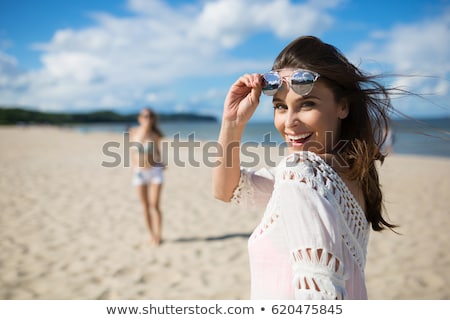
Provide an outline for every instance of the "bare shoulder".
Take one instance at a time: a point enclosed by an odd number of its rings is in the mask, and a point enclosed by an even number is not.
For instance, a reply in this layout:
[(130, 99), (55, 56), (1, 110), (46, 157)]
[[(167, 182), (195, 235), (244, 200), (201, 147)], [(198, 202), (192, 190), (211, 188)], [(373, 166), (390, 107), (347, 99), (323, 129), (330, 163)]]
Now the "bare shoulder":
[(131, 137), (132, 137), (137, 133), (138, 129), (138, 127), (130, 127), (128, 130), (128, 132), (130, 136)]

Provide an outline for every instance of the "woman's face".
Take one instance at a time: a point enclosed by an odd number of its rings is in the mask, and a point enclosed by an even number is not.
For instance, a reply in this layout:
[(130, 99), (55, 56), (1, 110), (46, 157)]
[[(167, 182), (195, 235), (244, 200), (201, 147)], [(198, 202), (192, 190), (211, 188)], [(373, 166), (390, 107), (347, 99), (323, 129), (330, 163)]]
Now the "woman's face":
[[(349, 109), (345, 102), (337, 103), (332, 90), (327, 87), (323, 81), (319, 78), (314, 85), (313, 89), (308, 95), (302, 96), (295, 93), (286, 82), (283, 85), (273, 97), (274, 113), (274, 122), (275, 126), (288, 145), (291, 151), (311, 151), (318, 154), (331, 153), (336, 146), (339, 139), (340, 131), (340, 123), (348, 114)], [(280, 72), (280, 76), (290, 76), (291, 70), (286, 69)]]
[(138, 118), (138, 122), (142, 125), (147, 125), (151, 124), (153, 120), (153, 116), (149, 110), (142, 110), (140, 113)]

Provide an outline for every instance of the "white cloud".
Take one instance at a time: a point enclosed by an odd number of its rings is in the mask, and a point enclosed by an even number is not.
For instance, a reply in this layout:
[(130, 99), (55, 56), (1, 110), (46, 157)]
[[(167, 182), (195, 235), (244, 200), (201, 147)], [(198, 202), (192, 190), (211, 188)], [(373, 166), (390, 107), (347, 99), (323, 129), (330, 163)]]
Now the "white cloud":
[[(376, 72), (387, 72), (402, 75), (394, 79), (391, 85), (424, 95), (425, 99), (429, 99), (436, 105), (428, 109), (428, 113), (450, 113), (448, 102), (448, 97), (450, 93), (449, 81), (450, 77), (450, 10), (446, 10), (441, 15), (410, 24), (398, 24), (390, 30), (377, 31), (372, 33), (371, 39), (358, 45), (351, 55), (353, 61), (366, 61), (374, 60), (378, 64)], [(402, 111), (409, 113), (416, 113), (421, 108), (416, 106), (418, 102), (422, 104), (427, 101), (414, 101), (405, 98), (404, 103), (400, 101), (398, 105)]]
[(18, 63), (16, 58), (12, 56), (5, 54), (0, 51), (0, 87), (7, 86), (8, 84), (9, 78), (19, 72), (18, 67)]
[[(177, 100), (177, 88), (173, 88), (173, 84), (190, 77), (226, 76), (234, 73), (266, 68), (270, 61), (240, 60), (231, 56), (230, 50), (243, 43), (252, 35), (263, 32), (269, 32), (280, 38), (290, 39), (300, 34), (319, 33), (329, 28), (334, 21), (327, 11), (338, 5), (339, 1), (313, 1), (300, 4), (282, 0), (227, 0), (205, 1), (187, 5), (171, 6), (162, 1), (128, 0), (127, 7), (133, 15), (119, 17), (103, 12), (92, 13), (93, 25), (79, 30), (71, 29), (56, 30), (50, 42), (34, 44), (34, 48), (41, 52), (42, 68), (20, 74), (11, 71), (4, 74), (0, 80), (0, 103), (20, 104), (55, 110), (63, 109), (110, 108), (135, 106), (140, 104), (157, 102), (183, 106), (189, 103), (189, 97), (182, 101)], [(2, 54), (0, 58), (2, 70), (6, 67), (16, 69), (14, 58)], [(216, 86), (212, 80), (204, 90), (227, 90)]]
[[(301, 34), (319, 33), (329, 28), (332, 24), (333, 18), (324, 10), (328, 8), (319, 2), (313, 2), (293, 5), (289, 0), (269, 1), (243, 0), (220, 0), (213, 2), (208, 2), (200, 14), (193, 27), (192, 31), (196, 36), (211, 40), (218, 41), (220, 45), (226, 48), (235, 46), (245, 40), (250, 34), (260, 32), (269, 31), (281, 38), (290, 38), (295, 37)], [(336, 2), (330, 5), (337, 6)]]

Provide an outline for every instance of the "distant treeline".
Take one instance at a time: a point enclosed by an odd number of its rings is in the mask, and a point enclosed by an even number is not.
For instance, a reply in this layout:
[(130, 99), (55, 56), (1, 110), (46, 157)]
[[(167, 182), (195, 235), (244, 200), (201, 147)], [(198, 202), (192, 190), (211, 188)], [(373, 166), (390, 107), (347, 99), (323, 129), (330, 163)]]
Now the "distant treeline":
[[(138, 114), (129, 114), (125, 115), (119, 114), (113, 111), (98, 111), (86, 113), (53, 113), (36, 111), (20, 108), (5, 108), (0, 107), (0, 125), (21, 124), (51, 124), (55, 125), (64, 124), (95, 123), (135, 123)], [(201, 121), (216, 122), (217, 120), (214, 116), (200, 115), (192, 113), (172, 113), (170, 114), (159, 114), (160, 121)]]

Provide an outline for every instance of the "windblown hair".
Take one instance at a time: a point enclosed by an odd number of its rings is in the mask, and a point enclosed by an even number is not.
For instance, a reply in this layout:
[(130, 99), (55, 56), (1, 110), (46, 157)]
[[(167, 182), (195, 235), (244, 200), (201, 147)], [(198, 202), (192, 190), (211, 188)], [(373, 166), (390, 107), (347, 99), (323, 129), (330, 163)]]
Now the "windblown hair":
[(156, 133), (160, 139), (161, 138), (165, 136), (159, 127), (159, 120), (158, 116), (151, 108), (147, 107), (146, 107), (141, 110), (142, 111), (148, 111), (150, 116), (154, 117), (153, 118), (152, 125), (150, 129), (152, 133), (153, 132)]
[(393, 229), (397, 226), (388, 222), (383, 218), (383, 199), (376, 164), (377, 159), (382, 164), (386, 155), (381, 153), (381, 147), (386, 139), (390, 126), (388, 114), (392, 107), (389, 93), (390, 89), (385, 87), (376, 81), (379, 76), (368, 75), (364, 73), (351, 63), (347, 59), (337, 48), (312, 36), (304, 36), (293, 41), (279, 54), (274, 63), (273, 69), (292, 68), (302, 68), (320, 73), (320, 77), (318, 81), (322, 81), (333, 91), (336, 103), (346, 99), (349, 107), (349, 115), (342, 120), (339, 140), (343, 143), (339, 153), (349, 166), (349, 170), (345, 173), (348, 178), (359, 182), (363, 190), (366, 207), (366, 216), (371, 225), (373, 230), (378, 231), (387, 228)]

